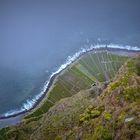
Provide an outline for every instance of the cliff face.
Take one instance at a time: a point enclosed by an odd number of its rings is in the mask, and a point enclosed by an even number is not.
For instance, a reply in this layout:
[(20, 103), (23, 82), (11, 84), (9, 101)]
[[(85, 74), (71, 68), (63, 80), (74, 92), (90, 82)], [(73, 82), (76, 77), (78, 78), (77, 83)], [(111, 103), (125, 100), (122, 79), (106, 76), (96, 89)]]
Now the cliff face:
[(140, 139), (140, 57), (139, 55), (129, 60), (121, 67), (119, 71), (111, 82), (107, 86), (107, 83), (103, 83), (92, 87), (91, 89), (81, 91), (71, 97), (64, 98), (57, 102), (54, 106), (50, 108), (48, 112), (37, 118), (32, 118), (26, 119), (19, 125), (14, 127), (2, 129), (0, 132), (0, 139), (9, 139), (29, 140), (27, 139), (36, 140), (59, 140), (63, 139), (78, 140), (138, 140)]

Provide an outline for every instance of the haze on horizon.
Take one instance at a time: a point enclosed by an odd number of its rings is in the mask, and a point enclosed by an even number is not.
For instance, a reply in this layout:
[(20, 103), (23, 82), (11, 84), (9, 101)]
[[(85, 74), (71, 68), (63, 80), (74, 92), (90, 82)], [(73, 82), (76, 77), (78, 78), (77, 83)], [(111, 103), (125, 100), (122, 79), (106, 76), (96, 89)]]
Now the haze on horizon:
[(0, 0), (0, 67), (4, 66), (13, 69), (21, 69), (27, 72), (38, 71), (46, 69), (54, 66), (56, 61), (61, 64), (64, 59), (71, 54), (68, 52), (75, 52), (80, 47), (80, 42), (84, 41), (88, 38), (93, 38), (95, 39), (100, 38), (108, 40), (112, 42), (139, 46), (140, 42), (139, 38), (140, 24), (140, 15), (139, 17), (140, 9), (140, 0), (69, 0), (40, 0), (20, 1)]

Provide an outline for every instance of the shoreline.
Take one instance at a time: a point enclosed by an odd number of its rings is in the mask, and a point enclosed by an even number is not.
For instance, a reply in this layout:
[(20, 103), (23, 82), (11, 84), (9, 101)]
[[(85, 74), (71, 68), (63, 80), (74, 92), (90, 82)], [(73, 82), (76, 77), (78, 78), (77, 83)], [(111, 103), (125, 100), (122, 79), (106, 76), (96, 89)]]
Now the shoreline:
[[(129, 53), (135, 53), (133, 54), (140, 52), (140, 50), (130, 50), (126, 49), (114, 48), (109, 48), (104, 45), (106, 47), (102, 48), (94, 48), (90, 50), (88, 50), (84, 52), (83, 52), (74, 60), (63, 69), (57, 73), (56, 73), (49, 79), (48, 84), (45, 91), (41, 96), (35, 103), (31, 109), (23, 111), (19, 113), (14, 114), (9, 116), (1, 116), (0, 119), (0, 125), (2, 121), (7, 121), (9, 119), (14, 120), (14, 119), (19, 117), (20, 118), (21, 118), (20, 121), (20, 123), (22, 119), (27, 115), (34, 111), (38, 108), (43, 104), (44, 100), (46, 100), (47, 96), (49, 95), (49, 91), (53, 88), (54, 83), (56, 82), (58, 78), (57, 77), (62, 74), (64, 73), (67, 68), (75, 63), (86, 54), (93, 51), (103, 51), (107, 50), (108, 51), (113, 52), (113, 51), (117, 53), (119, 51), (121, 51)], [(16, 125), (19, 122), (15, 122)], [(18, 116), (22, 116), (20, 117)], [(1, 125), (0, 127), (1, 129)]]

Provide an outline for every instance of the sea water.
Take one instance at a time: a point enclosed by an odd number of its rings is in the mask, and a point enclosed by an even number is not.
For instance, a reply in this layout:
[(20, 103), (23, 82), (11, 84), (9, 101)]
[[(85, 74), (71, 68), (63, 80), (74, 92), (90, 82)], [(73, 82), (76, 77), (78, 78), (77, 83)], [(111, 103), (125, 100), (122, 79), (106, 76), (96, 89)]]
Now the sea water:
[[(1, 101), (2, 104), (6, 106), (5, 107), (4, 109), (3, 106), (0, 107), (1, 115), (2, 116), (8, 117), (13, 115), (16, 114), (21, 113), (21, 112), (30, 110), (42, 96), (43, 94), (47, 94), (45, 92), (48, 87), (50, 81), (53, 76), (60, 73), (63, 70), (83, 54), (90, 51), (96, 51), (96, 49), (106, 48), (107, 49), (120, 49), (128, 51), (140, 51), (140, 48), (135, 46), (135, 47), (130, 46), (126, 46), (113, 44), (105, 45), (107, 44), (100, 44), (94, 45), (92, 44), (86, 48), (82, 48), (72, 56), (68, 56), (64, 64), (60, 65), (60, 67), (58, 67), (56, 71), (52, 72), (47, 74), (44, 73), (43, 77), (41, 76), (39, 77), (38, 75), (38, 79), (31, 79), (31, 77), (29, 76), (24, 75), (23, 73), (19, 73), (15, 71), (7, 71), (7, 69), (5, 69), (0, 73), (1, 75), (1, 79), (0, 84), (1, 82), (1, 88), (0, 86), (1, 93), (5, 93), (7, 94), (3, 94), (1, 98), (4, 98)], [(9, 102), (5, 102), (8, 101), (9, 99)], [(11, 93), (11, 94), (8, 93), (12, 92)], [(15, 94), (17, 93), (19, 93), (19, 94)], [(7, 108), (7, 112), (6, 110)]]
[(118, 0), (115, 2), (111, 0), (104, 1), (88, 0), (72, 0), (68, 1), (64, 0), (56, 1), (58, 0), (34, 1), (28, 1), (0, 1), (0, 116), (8, 116), (22, 112), (31, 109), (37, 101), (44, 93), (52, 77), (64, 69), (83, 53), (94, 48), (105, 47), (118, 48), (130, 50), (139, 50), (139, 46), (140, 42), (139, 37), (140, 26), (139, 12), (140, 14), (139, 2), (133, 3), (133, 4), (129, 1)]

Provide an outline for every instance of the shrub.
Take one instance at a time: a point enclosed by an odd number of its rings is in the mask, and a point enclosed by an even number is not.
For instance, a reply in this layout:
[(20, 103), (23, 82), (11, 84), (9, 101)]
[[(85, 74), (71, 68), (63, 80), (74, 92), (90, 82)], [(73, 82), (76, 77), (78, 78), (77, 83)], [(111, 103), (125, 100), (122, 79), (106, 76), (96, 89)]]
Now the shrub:
[(137, 73), (140, 77), (140, 57), (136, 62), (136, 65)]
[(102, 113), (100, 111), (96, 110), (92, 110), (91, 113), (91, 117), (93, 118), (97, 117)]
[(110, 119), (111, 121), (112, 115), (110, 113), (106, 112), (103, 114), (105, 120), (109, 121)]
[(92, 139), (95, 140), (112, 140), (112, 135), (107, 129), (102, 126), (97, 126), (95, 129), (94, 134)]

